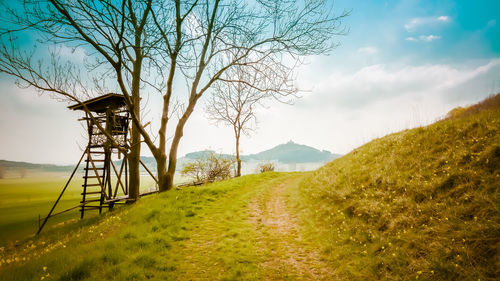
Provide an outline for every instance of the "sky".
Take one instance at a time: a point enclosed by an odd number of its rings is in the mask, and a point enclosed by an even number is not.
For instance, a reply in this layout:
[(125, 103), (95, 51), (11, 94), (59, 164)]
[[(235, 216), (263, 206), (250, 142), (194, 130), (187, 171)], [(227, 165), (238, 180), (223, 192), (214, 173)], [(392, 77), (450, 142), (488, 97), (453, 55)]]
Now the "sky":
[[(471, 105), (500, 90), (500, 1), (358, 1), (336, 0), (334, 4), (339, 14), (345, 10), (351, 13), (342, 23), (348, 32), (335, 38), (340, 45), (327, 56), (307, 57), (297, 73), (296, 83), (303, 92), (292, 105), (269, 102), (257, 111), (257, 128), (248, 136), (243, 136), (241, 142), (241, 154), (256, 153), (291, 140), (323, 150), (344, 154), (372, 139), (405, 129), (429, 124), (441, 118), (453, 107)], [(0, 159), (41, 163), (70, 164), (77, 162), (85, 145), (85, 130), (77, 120), (81, 114), (67, 109), (67, 104), (38, 94), (32, 89), (23, 89), (16, 86), (13, 79), (0, 72)], [(223, 124), (217, 125), (206, 119), (203, 98), (186, 125), (184, 135), (179, 148), (179, 156), (198, 150), (210, 149), (223, 153), (234, 153), (234, 137), (231, 129)], [(159, 114), (158, 97), (150, 97), (151, 113), (147, 116), (156, 124)], [(151, 155), (145, 147), (142, 155)]]

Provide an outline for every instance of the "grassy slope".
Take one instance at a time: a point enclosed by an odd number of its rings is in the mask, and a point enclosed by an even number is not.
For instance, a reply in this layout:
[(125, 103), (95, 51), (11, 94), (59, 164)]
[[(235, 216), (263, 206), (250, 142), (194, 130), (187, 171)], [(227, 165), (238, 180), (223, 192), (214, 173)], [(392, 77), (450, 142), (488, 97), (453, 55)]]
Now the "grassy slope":
[(304, 180), (300, 188), (302, 199), (309, 203), (303, 205), (303, 217), (314, 217), (308, 228), (312, 238), (322, 242), (322, 248), (337, 268), (337, 272), (346, 279), (402, 279), (457, 280), (490, 280), (499, 276), (500, 242), (500, 134), (500, 95), (480, 105), (452, 112), (451, 118), (426, 127), (403, 131), (375, 140), (328, 164)]
[(136, 204), (106, 214), (99, 218), (75, 222), (50, 228), (37, 240), (23, 244), (15, 249), (8, 249), (0, 253), (0, 280), (39, 280), (49, 274), (50, 280), (136, 280), (155, 279), (178, 280), (213, 278), (221, 280), (243, 279), (260, 280), (263, 273), (258, 265), (263, 257), (257, 255), (255, 237), (249, 217), (248, 203), (265, 189), (278, 184), (298, 174), (267, 173), (259, 175), (252, 175), (199, 187), (186, 188), (144, 198)]

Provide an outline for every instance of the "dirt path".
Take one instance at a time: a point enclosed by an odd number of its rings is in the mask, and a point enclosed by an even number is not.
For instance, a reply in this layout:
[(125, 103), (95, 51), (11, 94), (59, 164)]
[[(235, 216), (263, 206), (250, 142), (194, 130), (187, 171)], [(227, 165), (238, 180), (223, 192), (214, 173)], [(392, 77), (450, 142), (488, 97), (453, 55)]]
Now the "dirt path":
[(296, 188), (301, 177), (290, 179), (278, 185), (269, 188), (253, 200), (249, 206), (251, 214), (250, 220), (253, 224), (258, 235), (257, 238), (258, 248), (262, 256), (267, 258), (261, 265), (265, 273), (265, 280), (335, 280), (335, 272), (321, 258), (320, 253), (301, 236), (298, 219), (290, 210), (290, 199), (286, 189), (291, 188)]

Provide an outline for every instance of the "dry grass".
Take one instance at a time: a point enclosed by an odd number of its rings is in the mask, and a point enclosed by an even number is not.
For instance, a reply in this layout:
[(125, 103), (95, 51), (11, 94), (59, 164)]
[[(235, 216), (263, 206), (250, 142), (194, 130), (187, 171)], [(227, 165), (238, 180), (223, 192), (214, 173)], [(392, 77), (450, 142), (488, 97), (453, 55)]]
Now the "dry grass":
[(408, 130), (381, 138), (359, 148), (320, 169), (304, 180), (301, 187), (302, 196), (310, 204), (303, 206), (303, 217), (313, 216), (315, 220), (309, 225), (310, 235), (319, 241), (323, 241), (323, 250), (336, 265), (339, 274), (346, 279), (378, 279), (395, 280), (406, 279), (453, 280), (493, 280), (500, 275), (499, 267), (500, 257), (500, 192), (499, 188), (500, 174), (500, 99), (497, 95), (467, 109), (451, 118), (426, 127)]

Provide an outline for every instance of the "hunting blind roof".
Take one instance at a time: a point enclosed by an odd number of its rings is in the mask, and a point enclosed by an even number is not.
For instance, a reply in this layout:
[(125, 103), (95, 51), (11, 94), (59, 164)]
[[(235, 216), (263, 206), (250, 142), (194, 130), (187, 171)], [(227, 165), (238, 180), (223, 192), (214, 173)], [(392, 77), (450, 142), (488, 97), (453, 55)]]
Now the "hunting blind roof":
[(82, 103), (75, 104), (68, 107), (69, 109), (74, 110), (82, 110), (84, 109), (83, 105), (85, 105), (90, 111), (98, 113), (102, 113), (109, 109), (116, 109), (122, 107), (126, 105), (125, 98), (122, 94), (109, 93), (109, 94), (104, 95), (93, 98)]

